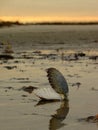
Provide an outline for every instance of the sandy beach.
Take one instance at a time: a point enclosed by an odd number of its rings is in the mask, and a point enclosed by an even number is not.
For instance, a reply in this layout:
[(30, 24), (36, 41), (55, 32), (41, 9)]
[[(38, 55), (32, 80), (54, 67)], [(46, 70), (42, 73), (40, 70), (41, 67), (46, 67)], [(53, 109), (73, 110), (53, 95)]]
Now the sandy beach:
[[(65, 48), (60, 48), (60, 44), (55, 50), (56, 43), (54, 44), (52, 49), (46, 46), (44, 49), (40, 48), (31, 48), (22, 50), (20, 45), (18, 52), (18, 45), (12, 46), (14, 53), (4, 53), (5, 45), (0, 43), (0, 130), (41, 130), (39, 129), (48, 130), (58, 130), (56, 129), (63, 130), (84, 130), (82, 129), (91, 130), (98, 130), (98, 122), (94, 123), (89, 122), (85, 121), (81, 121), (80, 119), (84, 118), (98, 114), (98, 68), (98, 39), (95, 39), (93, 48), (85, 45), (84, 49), (82, 44), (77, 45), (72, 49), (70, 47), (71, 43), (66, 50), (66, 44), (62, 44)], [(40, 102), (40, 99), (34, 95), (33, 90), (30, 92), (26, 91), (22, 88), (29, 87), (36, 87), (40, 88), (45, 87), (50, 87), (50, 85), (47, 76), (46, 69), (52, 67), (53, 67), (59, 70), (63, 74), (67, 81), (69, 88), (69, 95), (68, 97), (69, 101), (51, 102)], [(5, 34), (9, 32), (4, 32), (0, 30), (0, 37), (3, 42), (5, 37)], [(3, 55), (9, 55), (13, 57), (8, 59)], [(9, 33), (9, 36), (13, 35)], [(4, 35), (2, 39), (2, 35)], [(82, 32), (83, 34), (83, 29)], [(51, 35), (51, 30), (50, 33)], [(45, 41), (46, 43), (46, 38)], [(83, 38), (82, 41), (83, 43)]]

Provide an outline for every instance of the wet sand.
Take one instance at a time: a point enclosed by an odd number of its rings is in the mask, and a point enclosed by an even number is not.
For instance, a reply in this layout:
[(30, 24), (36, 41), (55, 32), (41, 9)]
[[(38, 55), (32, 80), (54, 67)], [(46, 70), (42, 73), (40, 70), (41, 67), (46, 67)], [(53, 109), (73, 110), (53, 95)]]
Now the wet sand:
[[(14, 58), (9, 60), (2, 58), (0, 60), (0, 117), (0, 130), (37, 130), (41, 129), (48, 130), (54, 130), (58, 129), (63, 130), (84, 130), (82, 129), (91, 130), (98, 130), (98, 123), (91, 123), (84, 121), (79, 121), (79, 119), (98, 114), (98, 100), (97, 102), (98, 96), (98, 59), (94, 59), (94, 56), (98, 56), (98, 51), (82, 51), (81, 54), (86, 54), (83, 56), (79, 56), (80, 52), (76, 50), (71, 50), (65, 51), (67, 50), (35, 50), (23, 52), (15, 53), (11, 54)], [(46, 87), (50, 87), (45, 69), (50, 67), (54, 67), (60, 71), (65, 77), (68, 83), (69, 89), (69, 101), (67, 102), (61, 101), (63, 102), (40, 102), (39, 98), (34, 95), (33, 92), (27, 92), (22, 88), (31, 87), (39, 87), (37, 88)], [(77, 54), (77, 58), (76, 55), (74, 55)]]

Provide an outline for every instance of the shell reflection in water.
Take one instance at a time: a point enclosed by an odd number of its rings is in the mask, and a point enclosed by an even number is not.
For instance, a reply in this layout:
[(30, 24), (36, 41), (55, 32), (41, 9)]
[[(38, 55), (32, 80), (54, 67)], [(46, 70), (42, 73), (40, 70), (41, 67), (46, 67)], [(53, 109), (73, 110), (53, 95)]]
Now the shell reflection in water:
[(65, 126), (66, 124), (61, 122), (65, 119), (66, 119), (66, 117), (69, 111), (69, 105), (68, 101), (62, 101), (61, 104), (60, 108), (56, 110), (56, 114), (52, 115), (52, 118), (50, 119), (49, 130), (55, 130)]

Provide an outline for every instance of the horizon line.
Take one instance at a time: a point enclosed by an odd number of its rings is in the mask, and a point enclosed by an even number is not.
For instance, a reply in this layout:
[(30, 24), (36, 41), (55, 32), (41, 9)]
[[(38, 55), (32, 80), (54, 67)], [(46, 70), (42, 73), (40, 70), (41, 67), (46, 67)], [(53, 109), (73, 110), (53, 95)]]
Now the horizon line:
[(98, 20), (87, 20), (89, 21), (85, 20), (80, 20), (76, 21), (72, 20), (71, 22), (71, 20), (67, 21), (69, 20), (65, 21), (67, 20), (63, 21), (65, 20), (59, 20), (47, 21), (49, 20), (45, 21), (44, 20), (42, 21), (27, 21), (13, 20), (4, 20), (0, 19), (0, 22), (10, 22), (15, 23), (13, 22), (25, 23), (23, 24), (28, 23), (94, 23), (98, 22)]
[(9, 27), (15, 25), (20, 25), (18, 26), (23, 25), (98, 25), (98, 21), (95, 21), (91, 22), (93, 21), (86, 22), (88, 21), (85, 22), (81, 21), (83, 22), (79, 21), (81, 22), (75, 22), (77, 21), (73, 22), (56, 22), (58, 21), (52, 22), (33, 22), (27, 23), (29, 22), (25, 23), (17, 21), (12, 22), (14, 21), (1, 21), (0, 19), (0, 27), (8, 26)]

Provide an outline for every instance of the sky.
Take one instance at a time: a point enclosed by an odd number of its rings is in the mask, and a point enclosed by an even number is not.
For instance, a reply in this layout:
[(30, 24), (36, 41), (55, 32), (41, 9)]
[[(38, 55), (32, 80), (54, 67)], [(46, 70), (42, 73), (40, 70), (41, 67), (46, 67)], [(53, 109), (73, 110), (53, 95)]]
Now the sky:
[(17, 21), (17, 20), (23, 22), (37, 22), (50, 21), (48, 22), (55, 21), (59, 21), (63, 22), (68, 21), (98, 21), (98, 0), (0, 0), (0, 20)]

